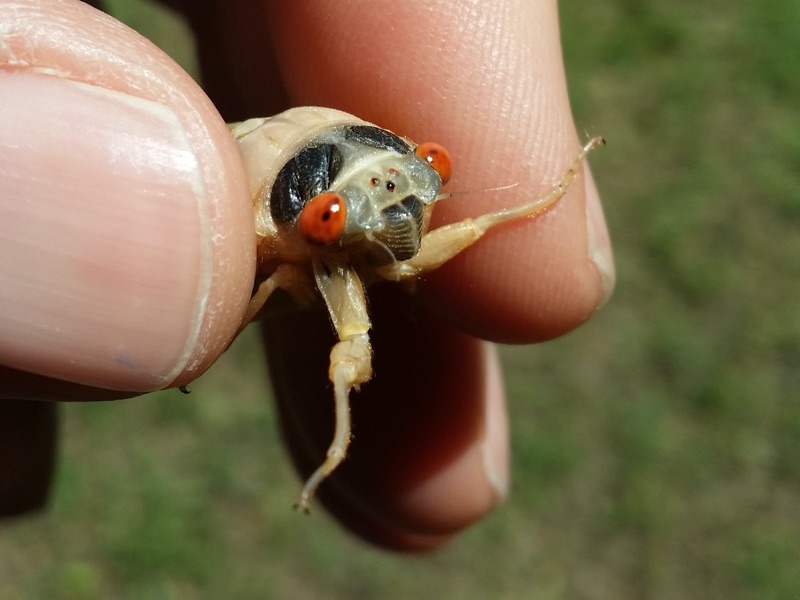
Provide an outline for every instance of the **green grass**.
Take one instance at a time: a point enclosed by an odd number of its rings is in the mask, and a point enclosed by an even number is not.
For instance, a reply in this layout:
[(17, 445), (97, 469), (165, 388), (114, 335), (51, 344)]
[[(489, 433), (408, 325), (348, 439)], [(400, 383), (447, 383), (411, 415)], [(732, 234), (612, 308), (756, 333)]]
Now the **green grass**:
[[(191, 397), (162, 393), (125, 403), (63, 406), (63, 450), (55, 494), (48, 514), (4, 525), (0, 531), (0, 597), (69, 599), (124, 598), (380, 598), (779, 599), (800, 598), (800, 232), (800, 89), (797, 78), (799, 4), (794, 0), (759, 3), (617, 0), (596, 3), (562, 0), (563, 34), (574, 107), (579, 128), (608, 137), (609, 147), (591, 157), (615, 243), (619, 280), (614, 300), (580, 331), (546, 345), (503, 349), (512, 418), (515, 487), (507, 505), (439, 553), (416, 558), (389, 556), (354, 541), (321, 514), (303, 520), (287, 509), (297, 486), (279, 443), (253, 337), (245, 335), (195, 387)], [(128, 19), (141, 14), (123, 2), (115, 2)]]

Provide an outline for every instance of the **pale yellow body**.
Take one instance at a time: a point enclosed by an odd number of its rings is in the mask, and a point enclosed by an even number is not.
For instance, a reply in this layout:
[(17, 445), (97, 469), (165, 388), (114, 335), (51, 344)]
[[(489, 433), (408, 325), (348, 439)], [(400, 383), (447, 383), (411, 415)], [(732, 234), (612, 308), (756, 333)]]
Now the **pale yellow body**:
[(435, 269), (474, 243), (490, 228), (500, 223), (535, 214), (545, 209), (562, 197), (567, 187), (576, 176), (587, 153), (603, 141), (598, 137), (590, 140), (557, 185), (546, 195), (514, 208), (490, 213), (424, 233), (419, 253), (409, 259), (370, 269), (361, 261), (345, 252), (334, 253), (318, 251), (298, 238), (282, 235), (269, 213), (269, 193), (282, 166), (318, 132), (336, 125), (368, 124), (353, 116), (333, 109), (306, 107), (292, 109), (274, 117), (248, 120), (231, 126), (245, 165), (253, 198), (256, 229), (259, 239), (260, 284), (252, 299), (243, 326), (256, 316), (275, 289), (282, 288), (301, 301), (316, 289), (325, 301), (339, 340), (331, 350), (329, 376), (333, 385), (336, 415), (335, 434), (324, 461), (306, 482), (296, 505), (306, 512), (317, 487), (344, 460), (350, 440), (349, 391), (372, 378), (372, 356), (369, 338), (370, 322), (362, 280), (384, 279), (398, 281), (415, 277)]

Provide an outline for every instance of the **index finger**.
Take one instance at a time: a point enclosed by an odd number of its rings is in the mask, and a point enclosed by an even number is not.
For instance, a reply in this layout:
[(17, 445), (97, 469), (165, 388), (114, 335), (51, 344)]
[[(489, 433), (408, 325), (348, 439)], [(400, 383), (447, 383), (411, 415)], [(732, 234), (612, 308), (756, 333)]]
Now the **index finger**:
[[(359, 1), (324, 5), (308, 2), (270, 3), (272, 34), (288, 97), (293, 103), (331, 106), (342, 109), (420, 142), (430, 140), (446, 145), (457, 163), (449, 191), (473, 191), (518, 182), (513, 190), (447, 200), (437, 207), (436, 223), (450, 222), (502, 207), (516, 205), (544, 193), (569, 165), (579, 148), (569, 104), (558, 38), (557, 2), (396, 2)], [(528, 343), (562, 334), (587, 319), (606, 298), (614, 281), (609, 256), (594, 261), (598, 245), (611, 255), (591, 178), (584, 178), (546, 215), (505, 226), (501, 235), (494, 233), (428, 277), (422, 288), (427, 298), (461, 328), (485, 338)], [(586, 217), (594, 212), (594, 226)]]
[[(558, 36), (557, 2), (416, 2), (390, 3), (363, 1), (331, 4), (313, 9), (307, 2), (273, 3), (273, 34), (289, 97), (295, 102), (338, 107), (421, 142), (430, 139), (447, 146), (456, 162), (455, 174), (448, 190), (480, 190), (510, 183), (520, 183), (513, 191), (478, 194), (441, 203), (436, 223), (449, 222), (505, 206), (512, 206), (544, 193), (570, 164), (579, 146), (570, 110)], [(496, 340), (528, 342), (561, 334), (588, 318), (608, 294), (612, 275), (591, 259), (590, 236), (599, 234), (587, 228), (586, 185), (577, 184), (548, 215), (507, 226), (500, 236), (492, 234), (430, 276), (423, 289), (462, 329)], [(364, 23), (381, 23), (381, 28), (363, 29)]]
[[(556, 2), (461, 2), (450, 0), (434, 3), (412, 0), (403, 3), (359, 0), (343, 3), (298, 2), (226, 3), (224, 10), (190, 7), (202, 48), (213, 48), (204, 54), (204, 79), (230, 119), (271, 114), (290, 105), (320, 105), (342, 109), (419, 142), (436, 141), (446, 146), (456, 161), (455, 177), (446, 190), (469, 192), (517, 183), (517, 187), (500, 193), (475, 193), (448, 200), (437, 207), (436, 225), (495, 209), (517, 205), (540, 195), (556, 182), (577, 153), (579, 146), (569, 105), (561, 55)], [(607, 300), (615, 284), (611, 249), (597, 190), (588, 175), (575, 183), (560, 204), (541, 217), (513, 223), (485, 239), (425, 279), (422, 296), (459, 328), (488, 339), (524, 343), (555, 337), (579, 325)]]

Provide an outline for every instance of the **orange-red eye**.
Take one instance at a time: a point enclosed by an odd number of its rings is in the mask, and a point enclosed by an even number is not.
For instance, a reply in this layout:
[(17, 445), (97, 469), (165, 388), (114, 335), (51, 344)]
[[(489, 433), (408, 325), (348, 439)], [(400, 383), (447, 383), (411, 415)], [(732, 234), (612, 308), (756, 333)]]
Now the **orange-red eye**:
[(452, 174), (453, 163), (449, 153), (444, 147), (436, 143), (431, 142), (427, 142), (417, 146), (415, 153), (421, 159), (429, 164), (439, 175), (443, 185), (448, 182)]
[(331, 244), (339, 240), (344, 232), (346, 216), (346, 208), (344, 198), (335, 192), (326, 192), (311, 199), (303, 208), (298, 218), (298, 229), (301, 236), (310, 244), (320, 246)]

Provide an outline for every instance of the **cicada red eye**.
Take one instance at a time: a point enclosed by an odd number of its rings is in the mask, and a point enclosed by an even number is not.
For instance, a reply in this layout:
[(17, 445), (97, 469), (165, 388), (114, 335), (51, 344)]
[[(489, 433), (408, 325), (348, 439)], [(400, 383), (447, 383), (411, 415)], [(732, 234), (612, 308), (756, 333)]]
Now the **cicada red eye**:
[(344, 232), (346, 216), (346, 208), (344, 198), (335, 192), (326, 192), (311, 199), (303, 208), (299, 215), (297, 224), (300, 235), (310, 244), (320, 246), (331, 244), (339, 240)]
[(449, 152), (442, 146), (433, 142), (427, 142), (421, 144), (416, 148), (415, 152), (418, 157), (430, 165), (439, 175), (443, 185), (447, 183), (451, 177), (453, 165)]

